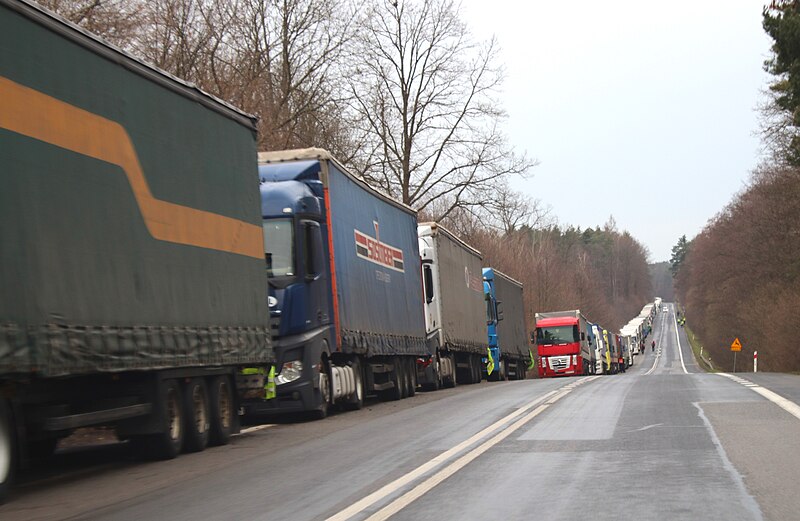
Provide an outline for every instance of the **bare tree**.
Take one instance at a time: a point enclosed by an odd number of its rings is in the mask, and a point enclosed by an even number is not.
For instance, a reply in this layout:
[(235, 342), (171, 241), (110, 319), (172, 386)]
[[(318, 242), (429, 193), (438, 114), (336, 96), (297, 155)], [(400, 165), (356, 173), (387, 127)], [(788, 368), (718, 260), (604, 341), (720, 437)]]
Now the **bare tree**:
[(482, 202), (482, 210), (489, 225), (498, 228), (508, 235), (524, 226), (531, 228), (542, 228), (551, 224), (550, 215), (550, 209), (542, 206), (541, 202), (514, 190), (503, 180), (498, 183), (492, 197)]
[(39, 4), (87, 30), (102, 37), (112, 43), (124, 49), (129, 49), (128, 45), (141, 27), (143, 22), (141, 15), (142, 0), (38, 0)]
[(366, 180), (383, 191), (420, 210), (435, 208), (435, 217), (439, 219), (458, 209), (478, 206), (486, 201), (486, 192), (507, 176), (525, 174), (534, 163), (523, 155), (515, 154), (499, 128), (505, 114), (495, 98), (503, 77), (501, 69), (495, 64), (498, 50), (495, 39), (480, 44), (473, 41), (465, 24), (460, 20), (457, 5), (452, 0), (386, 1), (380, 2), (367, 13), (365, 24), (356, 41), (353, 70), (349, 75), (354, 110), (361, 122), (365, 145), (356, 163)]
[[(219, 90), (230, 89), (229, 99), (246, 110), (260, 115), (260, 146), (272, 150), (303, 146), (322, 146), (346, 157), (352, 154), (347, 144), (350, 136), (348, 126), (341, 123), (344, 104), (341, 94), (346, 89), (340, 84), (342, 55), (353, 34), (354, 11), (357, 4), (327, 0), (238, 0), (226, 3), (226, 18), (230, 20), (227, 52), (212, 63)], [(226, 71), (221, 76), (216, 70)]]

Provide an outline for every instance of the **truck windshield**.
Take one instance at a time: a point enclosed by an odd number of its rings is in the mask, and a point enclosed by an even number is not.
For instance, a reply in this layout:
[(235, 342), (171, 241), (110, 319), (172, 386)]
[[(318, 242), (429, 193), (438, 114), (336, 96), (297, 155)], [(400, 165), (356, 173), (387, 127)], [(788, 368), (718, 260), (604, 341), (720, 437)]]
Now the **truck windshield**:
[(268, 277), (276, 277), (293, 276), (295, 272), (294, 265), (294, 229), (292, 219), (286, 218), (278, 219), (264, 219), (263, 224), (263, 231), (265, 250), (265, 255)]
[(536, 330), (536, 339), (538, 345), (550, 345), (572, 343), (579, 341), (578, 325), (566, 326), (557, 326), (538, 328)]

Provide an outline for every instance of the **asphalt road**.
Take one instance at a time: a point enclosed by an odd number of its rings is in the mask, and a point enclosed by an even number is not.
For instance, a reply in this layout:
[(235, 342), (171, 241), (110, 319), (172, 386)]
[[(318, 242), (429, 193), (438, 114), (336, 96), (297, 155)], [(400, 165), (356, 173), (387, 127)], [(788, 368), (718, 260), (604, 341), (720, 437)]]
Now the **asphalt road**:
[[(134, 462), (125, 444), (61, 451), (48, 467), (29, 472), (9, 503), (0, 508), (0, 520), (71, 519), (264, 519), (268, 520), (345, 519), (457, 519), (461, 520), (534, 519), (796, 520), (800, 518), (800, 406), (800, 376), (737, 373), (734, 377), (700, 372), (681, 328), (677, 327), (671, 311), (659, 314), (646, 351), (624, 375), (484, 383), (431, 393), (392, 403), (371, 402), (363, 411), (338, 414), (323, 421), (269, 426), (240, 435), (229, 445), (165, 462)], [(650, 340), (656, 339), (657, 350), (650, 352)]]

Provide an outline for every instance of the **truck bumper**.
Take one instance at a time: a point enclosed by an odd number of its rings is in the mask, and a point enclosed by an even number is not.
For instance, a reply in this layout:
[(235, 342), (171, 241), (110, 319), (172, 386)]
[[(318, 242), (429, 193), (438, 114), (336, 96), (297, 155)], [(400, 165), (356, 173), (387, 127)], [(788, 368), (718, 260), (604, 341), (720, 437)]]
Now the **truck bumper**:
[(302, 380), (277, 387), (275, 399), (266, 400), (247, 400), (242, 403), (242, 409), (246, 417), (259, 417), (295, 413), (313, 410), (318, 407), (315, 396), (316, 394), (312, 380)]
[[(329, 334), (329, 328), (325, 327), (298, 335), (278, 339), (273, 343), (276, 359), (276, 397), (269, 400), (245, 400), (241, 406), (245, 417), (261, 417), (295, 413), (316, 410), (321, 406), (321, 395), (318, 388), (318, 370), (314, 368), (320, 362), (321, 354), (322, 337)], [(299, 359), (303, 364), (303, 369), (301, 377), (294, 381), (282, 384), (278, 384), (280, 372), (284, 363)]]

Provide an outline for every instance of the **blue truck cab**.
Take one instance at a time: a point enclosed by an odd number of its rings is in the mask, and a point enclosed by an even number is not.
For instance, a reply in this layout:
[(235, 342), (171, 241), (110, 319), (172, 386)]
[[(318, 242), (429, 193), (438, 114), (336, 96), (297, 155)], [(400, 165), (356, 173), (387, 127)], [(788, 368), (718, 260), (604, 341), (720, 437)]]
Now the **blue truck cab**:
[(317, 419), (326, 416), (331, 405), (337, 404), (346, 409), (360, 409), (367, 394), (376, 393), (383, 399), (400, 399), (415, 394), (417, 382), (416, 358), (430, 356), (424, 321), (420, 255), (418, 250), (416, 212), (371, 188), (323, 149), (311, 149), (259, 153), (259, 173), (266, 270), (269, 276), (269, 310), (276, 362), (274, 373), (266, 377), (270, 390), (244, 404), (244, 414), (254, 416), (300, 412)]
[(500, 308), (501, 302), (497, 300), (494, 272), (492, 268), (482, 268), (484, 295), (486, 306), (486, 314), (488, 341), (488, 351), (487, 356), (483, 357), (483, 374), (489, 379), (502, 379), (506, 376), (502, 372), (500, 363), (501, 357), (500, 343), (499, 339), (498, 330), (499, 323), (503, 318)]
[(337, 351), (331, 311), (333, 307), (327, 245), (324, 239), (328, 234), (324, 202), (323, 184), (320, 178), (321, 164), (316, 159), (258, 166), (267, 274), (273, 276), (269, 283), (269, 307), (271, 332), (276, 340), (276, 354), (275, 395), (272, 399), (251, 401), (246, 404), (245, 411), (252, 414), (284, 413), (314, 411), (322, 417), (327, 413), (328, 391), (330, 367), (323, 367), (323, 352)]

